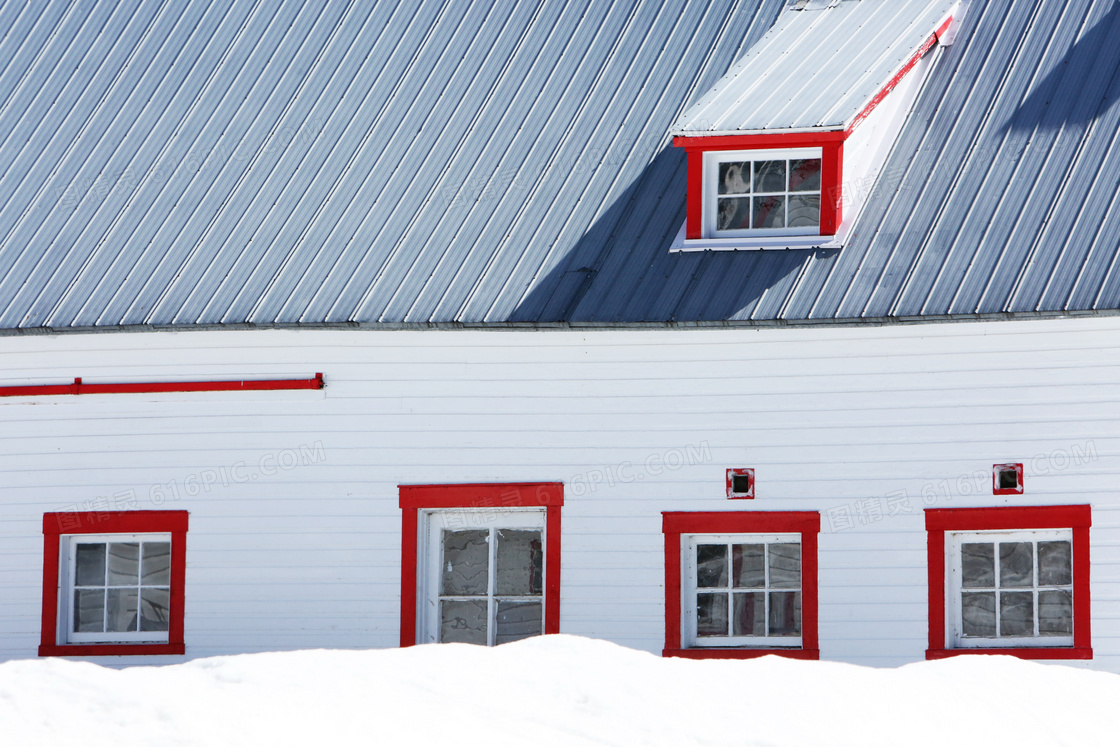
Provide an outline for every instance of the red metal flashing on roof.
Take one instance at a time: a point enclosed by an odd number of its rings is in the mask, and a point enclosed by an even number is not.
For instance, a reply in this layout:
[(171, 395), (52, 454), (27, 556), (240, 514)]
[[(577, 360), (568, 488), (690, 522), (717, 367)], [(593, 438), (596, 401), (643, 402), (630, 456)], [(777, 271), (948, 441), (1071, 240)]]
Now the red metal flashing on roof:
[(127, 383), (84, 384), (81, 378), (75, 378), (73, 384), (55, 385), (36, 385), (0, 387), (0, 397), (74, 395), (97, 394), (160, 393), (233, 391), (292, 390), (322, 389), (325, 385), (322, 373), (316, 373), (313, 379), (291, 379), (173, 382), (149, 382)]

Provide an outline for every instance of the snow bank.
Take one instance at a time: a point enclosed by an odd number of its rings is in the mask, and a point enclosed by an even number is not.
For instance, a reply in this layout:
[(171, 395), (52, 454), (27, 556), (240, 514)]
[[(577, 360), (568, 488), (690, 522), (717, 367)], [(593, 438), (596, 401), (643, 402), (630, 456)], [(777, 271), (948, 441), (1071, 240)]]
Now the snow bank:
[(962, 657), (886, 670), (826, 662), (801, 662), (771, 657), (745, 661), (695, 661), (664, 659), (599, 641), (567, 636), (550, 636), (489, 649), (457, 644), (396, 650), (268, 653), (205, 659), (172, 666), (117, 669), (53, 658), (0, 664), (0, 739), (4, 745), (334, 745), (648, 745), (860, 745), (954, 745), (1110, 745), (1120, 743), (1120, 676), (1003, 657)]

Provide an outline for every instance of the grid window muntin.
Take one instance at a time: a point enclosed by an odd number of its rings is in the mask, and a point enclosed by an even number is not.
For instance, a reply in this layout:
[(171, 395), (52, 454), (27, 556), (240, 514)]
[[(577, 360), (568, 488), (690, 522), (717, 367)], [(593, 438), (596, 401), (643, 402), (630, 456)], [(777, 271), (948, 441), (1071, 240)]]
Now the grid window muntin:
[[(506, 642), (498, 633), (505, 623), (507, 630), (516, 631), (517, 625), (535, 627), (533, 632), (506, 638), (510, 641), (543, 633), (545, 621), (545, 550), (546, 544), (545, 511), (538, 509), (517, 509), (485, 510), (453, 508), (423, 512), (428, 526), (425, 551), (427, 560), (426, 587), (428, 602), (424, 624), (426, 642), (445, 642), (444, 630), (449, 616), (470, 616), (471, 610), (482, 603), (485, 609), (485, 640), (457, 639), (451, 642), (469, 642), (491, 646)], [(503, 589), (502, 564), (497, 555), (503, 535), (512, 540), (525, 539), (529, 533), (537, 535), (530, 589)], [(451, 551), (466, 550), (484, 535), (485, 578), (459, 584), (449, 572), (448, 541), (462, 546)]]
[[(801, 533), (776, 534), (695, 534), (683, 536), (684, 568), (682, 588), (683, 630), (687, 646), (704, 647), (781, 647), (800, 648), (803, 644), (802, 634), (803, 620), (803, 596), (802, 592), (804, 568)], [(764, 566), (761, 580), (750, 585), (737, 585), (733, 568), (734, 546), (763, 546), (762, 558)], [(758, 595), (764, 606), (755, 624), (761, 623), (761, 634), (734, 635), (735, 595)], [(726, 634), (701, 634), (700, 609), (702, 598), (721, 595), (726, 598), (727, 618)], [(724, 546), (726, 556), (726, 578), (717, 586), (709, 579), (703, 579), (698, 554), (700, 548)], [(778, 580), (773, 577), (771, 548), (775, 545), (795, 545), (797, 549), (797, 578), (795, 583), (788, 579)], [(774, 632), (772, 616), (779, 612), (781, 607), (795, 600), (795, 634)]]
[[(820, 236), (823, 157), (821, 148), (739, 151), (711, 151), (704, 154), (705, 187), (704, 192), (704, 232), (707, 237)], [(809, 169), (811, 180), (798, 184), (792, 183), (796, 163), (816, 165)], [(746, 220), (746, 228), (721, 228), (721, 209), (726, 219), (733, 212), (733, 219)], [(797, 213), (802, 216), (797, 225), (790, 226), (791, 205), (801, 203)], [(806, 213), (815, 211), (815, 221), (805, 222)], [(750, 168), (749, 178), (743, 172), (744, 164)], [(731, 174), (730, 170), (738, 170), (738, 176)]]
[[(1060, 647), (1074, 645), (1073, 631), (1075, 622), (1073, 532), (1069, 529), (1034, 529), (1030, 530), (1001, 530), (947, 533), (946, 542), (947, 565), (947, 622), (952, 646), (960, 648)], [(976, 609), (986, 612), (979, 596), (985, 596), (984, 602), (991, 600), (993, 621), (988, 634), (979, 628), (988, 628), (987, 624), (965, 621), (965, 600), (971, 596)], [(991, 577), (978, 577), (975, 568), (966, 572), (963, 551), (973, 558), (980, 556), (984, 545), (991, 546)], [(1004, 619), (1017, 602), (1025, 601), (1030, 600), (1030, 631), (1014, 630), (1016, 621)], [(1068, 559), (1068, 571), (1044, 573), (1046, 562), (1040, 558), (1040, 544)], [(1040, 605), (1068, 609), (1068, 625), (1060, 626), (1068, 630), (1059, 631), (1052, 616), (1048, 627), (1040, 619)], [(1026, 558), (1025, 545), (1030, 545), (1030, 564), (1029, 578), (1015, 571), (1014, 564)], [(1066, 546), (1064, 552), (1059, 549), (1062, 543)]]
[[(169, 641), (171, 584), (172, 535), (168, 533), (142, 534), (71, 535), (63, 537), (62, 552), (64, 573), (61, 586), (64, 609), (65, 639), (67, 643), (165, 643)], [(112, 596), (122, 597), (134, 589), (136, 597), (136, 611), (127, 631), (108, 631)], [(79, 598), (93, 599), (99, 590), (101, 594), (102, 629), (94, 631), (89, 624), (77, 624)], [(135, 582), (123, 576), (132, 574), (112, 568), (112, 547), (125, 548), (137, 545)], [(79, 554), (94, 555), (98, 546), (104, 548), (100, 578), (80, 578), (78, 564)], [(144, 578), (145, 547), (150, 546), (147, 551), (161, 553), (166, 550), (165, 558), (149, 568), (148, 579)], [(145, 602), (163, 618), (155, 625), (143, 625)]]

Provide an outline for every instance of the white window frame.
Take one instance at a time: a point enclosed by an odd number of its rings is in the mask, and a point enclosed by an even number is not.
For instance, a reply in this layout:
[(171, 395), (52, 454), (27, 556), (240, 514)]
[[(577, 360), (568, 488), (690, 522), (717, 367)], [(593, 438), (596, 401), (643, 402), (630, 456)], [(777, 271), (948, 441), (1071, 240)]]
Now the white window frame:
[[(1038, 635), (1038, 608), (1037, 595), (1040, 590), (1067, 590), (1074, 594), (1075, 563), (1073, 529), (1043, 529), (967, 531), (946, 531), (946, 621), (950, 647), (968, 649), (1030, 647), (1052, 648), (1074, 646), (1074, 636)], [(1028, 541), (1034, 543), (1034, 586), (1008, 588), (1008, 591), (1032, 591), (1034, 595), (1034, 636), (999, 636), (999, 587), (994, 588), (996, 595), (996, 638), (964, 637), (963, 630), (961, 591), (985, 591), (985, 589), (962, 589), (961, 544), (974, 542), (995, 543)], [(1056, 586), (1039, 586), (1037, 561), (1037, 542), (1055, 540), (1070, 542), (1071, 551), (1071, 584)], [(995, 582), (999, 584), (998, 549), (996, 555)], [(1076, 625), (1076, 599), (1072, 607), (1072, 625)]]
[[(757, 160), (819, 159), (823, 161), (823, 148), (798, 148), (794, 149), (765, 149), (714, 151), (705, 151), (703, 157), (702, 234), (708, 239), (727, 239), (785, 237), (821, 237), (820, 218), (816, 227), (760, 229), (717, 230), (718, 200), (719, 167), (721, 163)], [(823, 211), (823, 179), (821, 189), (815, 193), (821, 200)], [(812, 195), (814, 192), (793, 193), (783, 192), (771, 194), (791, 194)], [(786, 214), (788, 219), (788, 203)]]
[[(420, 643), (440, 643), (440, 594), (441, 572), (443, 563), (441, 533), (445, 528), (453, 531), (489, 529), (489, 548), (487, 604), (487, 646), (495, 646), (497, 602), (507, 599), (495, 593), (496, 567), (495, 559), (496, 543), (494, 539), (496, 531), (506, 529), (533, 529), (541, 531), (542, 553), (542, 592), (540, 596), (542, 635), (547, 613), (546, 591), (548, 579), (546, 509), (538, 508), (469, 509), (457, 508), (422, 510), (419, 515), (424, 527), (420, 533), (419, 561), (421, 565), (419, 577), (424, 585), (418, 595), (422, 601), (419, 628), (422, 637)], [(527, 600), (535, 597), (508, 597), (509, 600)]]
[[(804, 546), (801, 533), (787, 533), (709, 534), (701, 533), (682, 535), (681, 611), (682, 615), (681, 633), (683, 646), (689, 648), (782, 648), (799, 649), (803, 647), (803, 636), (743, 636), (699, 637), (697, 633), (697, 622), (696, 597), (698, 593), (720, 592), (720, 589), (699, 589), (698, 584), (698, 566), (696, 560), (696, 546), (703, 544), (750, 544), (795, 543), (801, 548), (801, 582), (797, 588), (770, 588), (770, 577), (768, 564), (766, 570), (765, 587), (754, 589), (737, 589), (741, 592), (763, 592), (766, 606), (765, 620), (769, 623), (770, 592), (800, 592), (802, 601), (801, 628), (804, 634)], [(729, 598), (729, 618), (734, 610)], [(726, 592), (732, 592), (729, 568), (729, 585)], [(767, 565), (769, 555), (766, 551)]]
[[(77, 545), (88, 544), (167, 542), (173, 557), (176, 550), (171, 533), (137, 533), (133, 534), (89, 534), (61, 535), (60, 558), (61, 619), (64, 626), (63, 639), (69, 644), (110, 643), (169, 643), (170, 631), (101, 632), (74, 632), (74, 594), (75, 590)], [(170, 580), (166, 587), (170, 591), (173, 585)], [(161, 585), (149, 585), (154, 588), (166, 588)]]

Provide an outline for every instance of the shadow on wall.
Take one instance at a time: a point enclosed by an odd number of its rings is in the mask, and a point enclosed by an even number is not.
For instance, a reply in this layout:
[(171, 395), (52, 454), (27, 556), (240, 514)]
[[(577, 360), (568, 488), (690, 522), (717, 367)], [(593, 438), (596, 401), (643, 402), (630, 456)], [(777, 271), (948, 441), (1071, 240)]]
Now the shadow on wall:
[(819, 251), (731, 251), (673, 253), (669, 250), (685, 218), (685, 156), (683, 150), (671, 147), (664, 148), (573, 245), (562, 251), (550, 270), (536, 282), (509, 318), (516, 322), (660, 322), (717, 321), (754, 318), (776, 318), (785, 301), (770, 291), (789, 294), (802, 267)]
[(1034, 86), (1002, 127), (1002, 132), (1043, 132), (1067, 129), (1082, 131), (1107, 112), (1117, 102), (1120, 71), (1120, 3), (1114, 3), (1109, 11), (1071, 45), (1066, 52)]

